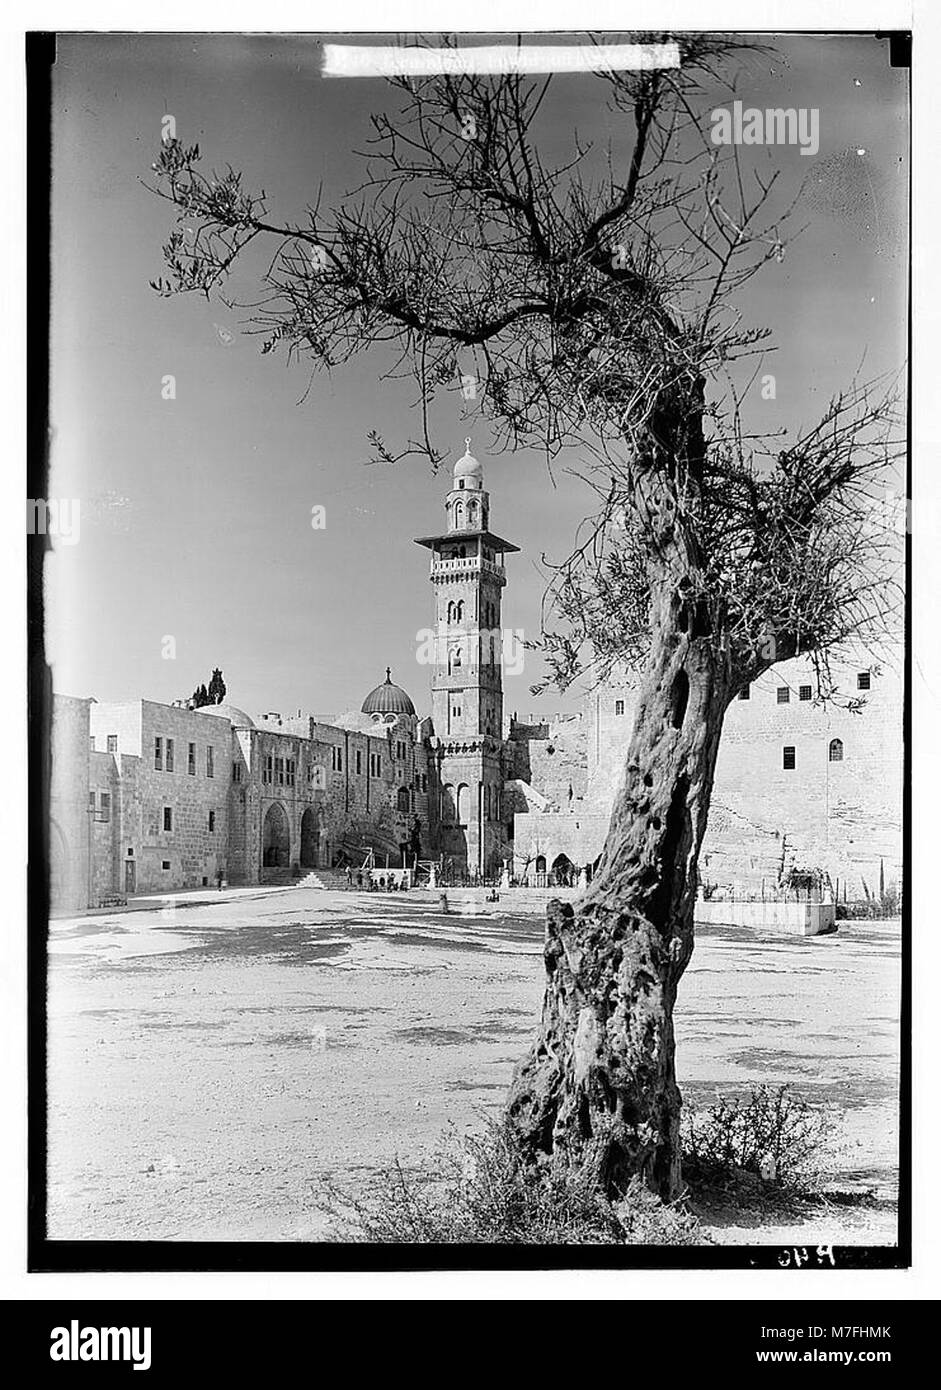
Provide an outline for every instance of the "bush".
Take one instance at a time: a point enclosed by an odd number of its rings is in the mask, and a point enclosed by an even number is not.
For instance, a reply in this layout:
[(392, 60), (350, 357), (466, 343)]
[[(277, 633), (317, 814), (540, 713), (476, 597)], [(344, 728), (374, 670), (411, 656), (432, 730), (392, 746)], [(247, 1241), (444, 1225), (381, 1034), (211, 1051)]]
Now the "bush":
[(684, 1107), (682, 1126), (685, 1177), (694, 1185), (723, 1185), (743, 1173), (777, 1184), (779, 1188), (794, 1189), (814, 1175), (814, 1161), (836, 1123), (821, 1109), (813, 1107), (786, 1084), (776, 1087), (761, 1085), (751, 1090), (747, 1098), (721, 1099), (705, 1111), (688, 1104)]
[(612, 1202), (601, 1192), (597, 1163), (591, 1155), (578, 1169), (548, 1160), (535, 1168), (522, 1162), (506, 1125), (488, 1121), (482, 1135), (451, 1139), (437, 1152), (431, 1171), (409, 1173), (397, 1162), (380, 1177), (378, 1191), (367, 1201), (328, 1185), (326, 1207), (340, 1228), (336, 1238), (370, 1243), (497, 1244), (665, 1244), (688, 1245), (705, 1243), (697, 1221), (682, 1205), (666, 1205), (635, 1179), (621, 1197)]

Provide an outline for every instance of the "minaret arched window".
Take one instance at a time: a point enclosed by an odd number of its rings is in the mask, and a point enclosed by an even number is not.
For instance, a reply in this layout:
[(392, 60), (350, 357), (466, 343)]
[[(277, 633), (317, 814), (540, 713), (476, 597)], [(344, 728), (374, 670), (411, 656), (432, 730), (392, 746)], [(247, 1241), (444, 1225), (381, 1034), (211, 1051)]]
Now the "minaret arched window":
[(462, 665), (462, 655), (459, 647), (454, 647), (449, 651), (448, 660), (448, 671), (449, 675), (460, 669)]
[(476, 526), (478, 519), (478, 506), (475, 500), (468, 501), (467, 514), (467, 521), (469, 526)]
[(454, 524), (456, 528), (462, 528), (464, 525), (464, 508), (462, 500), (458, 500), (455, 504), (454, 511)]

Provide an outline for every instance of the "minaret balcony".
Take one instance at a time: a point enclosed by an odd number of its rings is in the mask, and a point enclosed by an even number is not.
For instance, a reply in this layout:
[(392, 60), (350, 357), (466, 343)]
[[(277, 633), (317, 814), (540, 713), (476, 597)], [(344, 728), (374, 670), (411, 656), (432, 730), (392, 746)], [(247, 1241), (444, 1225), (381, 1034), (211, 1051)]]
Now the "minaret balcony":
[(444, 559), (438, 556), (433, 556), (430, 569), (432, 579), (440, 578), (445, 579), (465, 574), (488, 574), (505, 583), (505, 565), (476, 555), (471, 556)]

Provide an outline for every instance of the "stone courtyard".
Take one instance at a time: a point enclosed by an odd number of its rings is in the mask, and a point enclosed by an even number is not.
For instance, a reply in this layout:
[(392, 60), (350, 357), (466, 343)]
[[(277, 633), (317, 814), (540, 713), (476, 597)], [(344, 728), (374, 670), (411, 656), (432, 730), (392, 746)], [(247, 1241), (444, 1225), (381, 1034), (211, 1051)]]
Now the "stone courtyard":
[[(542, 989), (542, 920), (532, 900), (527, 915), (460, 894), (446, 917), (431, 894), (391, 896), (284, 889), (207, 902), (181, 897), (175, 905), (56, 921), (52, 925), (49, 980), (49, 1236), (54, 1239), (321, 1240), (330, 1235), (320, 1199), (325, 1178), (366, 1194), (377, 1168), (398, 1157), (409, 1168), (429, 1158), (451, 1125), (461, 1132), (479, 1125), (481, 1112), (495, 1112), (536, 1020)], [(896, 1175), (900, 934), (898, 923), (854, 922), (825, 938), (774, 938), (743, 929), (703, 927), (677, 1005), (678, 1075), (685, 1096), (701, 1103), (760, 1082), (790, 1082), (809, 1099), (832, 1106), (840, 1122), (828, 1161), (837, 1184), (870, 1186), (876, 1199), (864, 1213), (834, 1206), (825, 1229), (797, 1230), (717, 1224), (711, 1238), (735, 1243), (798, 1240), (893, 1244)]]

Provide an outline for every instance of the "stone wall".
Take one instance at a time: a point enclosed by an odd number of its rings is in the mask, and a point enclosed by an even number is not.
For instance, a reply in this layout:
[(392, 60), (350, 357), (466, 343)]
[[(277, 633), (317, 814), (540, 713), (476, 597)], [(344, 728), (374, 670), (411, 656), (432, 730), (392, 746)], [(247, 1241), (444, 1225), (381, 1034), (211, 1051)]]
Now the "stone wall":
[(54, 915), (81, 910), (88, 906), (90, 853), (89, 770), (90, 726), (88, 700), (56, 695), (53, 700), (51, 738), (50, 835), (50, 910)]

